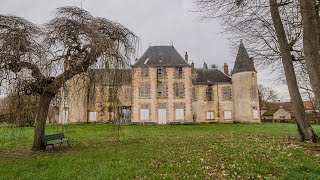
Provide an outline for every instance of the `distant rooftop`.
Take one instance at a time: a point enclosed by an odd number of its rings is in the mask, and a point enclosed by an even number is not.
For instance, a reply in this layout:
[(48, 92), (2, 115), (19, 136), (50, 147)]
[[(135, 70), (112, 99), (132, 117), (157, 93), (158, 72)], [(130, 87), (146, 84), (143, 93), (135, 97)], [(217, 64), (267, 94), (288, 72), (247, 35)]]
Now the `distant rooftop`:
[(133, 66), (134, 67), (139, 67), (150, 66), (157, 67), (155, 66), (169, 67), (176, 66), (174, 67), (181, 66), (190, 66), (187, 62), (177, 51), (173, 46), (150, 46), (142, 56)]

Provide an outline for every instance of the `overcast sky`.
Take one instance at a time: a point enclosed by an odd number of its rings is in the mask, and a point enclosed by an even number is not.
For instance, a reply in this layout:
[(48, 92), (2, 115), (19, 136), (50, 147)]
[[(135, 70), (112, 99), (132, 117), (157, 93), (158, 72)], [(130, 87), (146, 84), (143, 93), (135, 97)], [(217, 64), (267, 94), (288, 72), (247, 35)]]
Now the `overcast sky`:
[[(36, 24), (42, 24), (54, 17), (55, 8), (62, 6), (76, 6), (81, 7), (88, 11), (94, 16), (104, 17), (110, 20), (118, 22), (125, 26), (135, 33), (140, 39), (140, 45), (137, 57), (139, 58), (148, 47), (149, 45), (153, 46), (158, 45), (173, 45), (183, 57), (185, 51), (189, 52), (189, 59), (195, 62), (196, 66), (200, 67), (205, 60), (209, 65), (216, 64), (222, 67), (224, 62), (228, 63), (230, 69), (233, 68), (233, 64), (235, 60), (234, 52), (230, 52), (229, 42), (226, 37), (222, 34), (218, 23), (213, 21), (209, 22), (201, 22), (199, 16), (195, 11), (196, 7), (193, 0), (0, 0), (1, 4), (0, 9), (0, 14), (12, 14), (23, 17)], [(258, 72), (258, 80), (260, 84), (271, 86), (270, 78), (267, 72)], [(285, 86), (278, 86), (277, 89), (283, 99), (287, 99), (287, 91)]]

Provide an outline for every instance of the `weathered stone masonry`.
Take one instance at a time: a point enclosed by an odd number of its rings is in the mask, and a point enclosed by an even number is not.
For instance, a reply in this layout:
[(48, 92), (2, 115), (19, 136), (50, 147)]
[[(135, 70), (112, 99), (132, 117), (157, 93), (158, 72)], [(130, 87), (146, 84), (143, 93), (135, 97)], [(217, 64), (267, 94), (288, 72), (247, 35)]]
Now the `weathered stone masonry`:
[[(119, 118), (123, 118), (125, 123), (132, 122), (140, 123), (149, 122), (153, 122), (159, 124), (168, 124), (172, 122), (204, 122), (231, 123), (235, 122), (244, 123), (260, 123), (259, 107), (257, 81), (257, 74), (254, 65), (242, 43), (240, 45), (235, 64), (230, 77), (227, 64), (224, 64), (224, 72), (214, 68), (210, 69), (194, 68), (193, 64), (189, 64), (187, 53), (185, 59), (177, 52), (173, 46), (151, 46), (135, 64), (129, 69), (103, 69), (91, 70), (89, 73), (93, 74), (94, 88), (92, 85), (92, 80), (83, 81), (89, 87), (77, 92), (76, 93), (72, 85), (72, 81), (68, 82), (70, 88), (68, 95), (69, 103), (68, 108), (68, 117), (59, 116), (60, 122), (63, 122), (63, 118), (68, 119), (68, 122), (77, 123), (95, 121), (107, 122), (111, 120), (111, 115), (116, 116), (111, 108), (109, 107), (111, 102), (105, 97), (115, 96), (119, 99), (118, 108), (121, 109)], [(113, 73), (120, 71), (128, 77), (123, 83), (118, 84), (117, 93), (111, 95), (109, 89)], [(60, 112), (64, 111), (63, 103), (60, 103)], [(87, 97), (91, 94), (95, 94), (94, 98)], [(100, 74), (99, 78), (95, 74)], [(91, 116), (97, 118), (93, 120)]]

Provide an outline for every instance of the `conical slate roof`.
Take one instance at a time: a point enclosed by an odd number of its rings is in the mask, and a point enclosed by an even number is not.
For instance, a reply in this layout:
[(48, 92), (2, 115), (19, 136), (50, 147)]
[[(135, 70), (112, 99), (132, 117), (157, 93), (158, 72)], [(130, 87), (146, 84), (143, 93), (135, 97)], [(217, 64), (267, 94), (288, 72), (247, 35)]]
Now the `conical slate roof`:
[(253, 60), (251, 60), (248, 54), (246, 49), (241, 41), (238, 52), (232, 73), (233, 74), (241, 72), (252, 71), (256, 71), (255, 69)]
[(184, 59), (176, 50), (173, 46), (150, 46), (147, 50), (142, 56), (133, 66), (133, 67), (152, 66), (154, 67), (159, 66), (166, 67), (170, 67), (175, 66), (173, 67), (182, 66), (191, 66)]

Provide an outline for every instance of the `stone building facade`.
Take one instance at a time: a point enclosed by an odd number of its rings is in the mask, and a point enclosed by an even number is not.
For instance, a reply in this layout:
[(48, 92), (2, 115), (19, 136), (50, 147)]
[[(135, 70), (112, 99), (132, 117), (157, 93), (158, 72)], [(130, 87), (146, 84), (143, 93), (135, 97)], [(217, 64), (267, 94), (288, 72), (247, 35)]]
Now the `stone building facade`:
[[(85, 86), (80, 90), (76, 91), (74, 79), (67, 83), (69, 88), (68, 94), (63, 97), (68, 100), (68, 107), (64, 103), (60, 103), (60, 122), (80, 123), (95, 122), (105, 122), (117, 120), (123, 123), (150, 123), (157, 124), (192, 123), (196, 122), (203, 123), (213, 122), (222, 123), (260, 123), (258, 90), (257, 81), (257, 73), (254, 67), (253, 61), (249, 56), (243, 44), (241, 42), (233, 70), (229, 76), (228, 65), (225, 63), (223, 72), (216, 68), (195, 68), (193, 63), (189, 63), (187, 52), (184, 59), (173, 46), (150, 46), (140, 59), (137, 59), (130, 69), (96, 69), (90, 70), (87, 74), (89, 78), (85, 78), (80, 82)], [(121, 81), (117, 82), (113, 82), (116, 75), (118, 78), (120, 73)]]

